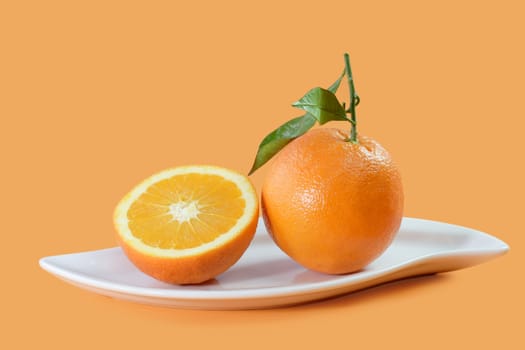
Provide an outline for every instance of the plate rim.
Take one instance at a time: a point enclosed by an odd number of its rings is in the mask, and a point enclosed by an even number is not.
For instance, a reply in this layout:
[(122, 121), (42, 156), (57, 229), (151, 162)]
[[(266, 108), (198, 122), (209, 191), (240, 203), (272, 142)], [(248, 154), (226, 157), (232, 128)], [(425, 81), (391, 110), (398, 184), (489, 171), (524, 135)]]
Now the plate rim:
[[(487, 260), (491, 258), (506, 254), (510, 248), (508, 244), (493, 235), (468, 227), (444, 222), (412, 217), (403, 217), (403, 222), (447, 226), (451, 228), (464, 230), (469, 234), (480, 235), (492, 241), (493, 245), (487, 248), (474, 248), (440, 252), (428, 254), (377, 270), (363, 271), (352, 274), (342, 275), (338, 278), (318, 282), (295, 285), (278, 286), (225, 290), (201, 290), (159, 289), (131, 286), (120, 283), (90, 277), (80, 272), (73, 272), (53, 264), (50, 260), (64, 256), (108, 250), (121, 250), (120, 246), (88, 251), (48, 256), (39, 259), (39, 265), (46, 271), (70, 283), (77, 285), (129, 296), (145, 297), (165, 300), (198, 301), (224, 301), (281, 298), (299, 295), (317, 294), (340, 289), (400, 272), (413, 266), (444, 257), (486, 256)], [(261, 224), (261, 217), (258, 222)]]

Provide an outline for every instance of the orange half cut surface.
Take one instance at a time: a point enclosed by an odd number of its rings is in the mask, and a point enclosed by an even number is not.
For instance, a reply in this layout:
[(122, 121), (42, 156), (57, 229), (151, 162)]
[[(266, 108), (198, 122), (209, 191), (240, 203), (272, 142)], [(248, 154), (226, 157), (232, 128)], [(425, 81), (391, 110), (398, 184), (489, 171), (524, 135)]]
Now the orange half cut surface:
[(253, 186), (247, 177), (229, 169), (219, 167), (198, 165), (200, 166), (182, 166), (162, 171), (145, 180), (137, 186), (120, 201), (115, 210), (114, 219), (118, 240), (127, 256), (139, 269), (155, 278), (166, 282), (179, 284), (198, 283), (208, 280), (225, 271), (238, 260), (247, 248), (255, 232), (258, 216), (258, 200)]

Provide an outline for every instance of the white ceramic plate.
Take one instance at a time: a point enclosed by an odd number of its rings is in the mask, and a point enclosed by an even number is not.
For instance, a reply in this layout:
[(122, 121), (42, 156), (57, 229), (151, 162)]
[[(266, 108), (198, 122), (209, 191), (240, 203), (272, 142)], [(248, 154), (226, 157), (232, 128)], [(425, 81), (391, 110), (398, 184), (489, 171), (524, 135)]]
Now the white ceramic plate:
[(76, 286), (101, 294), (131, 301), (169, 307), (203, 309), (251, 309), (275, 307), (301, 303), (335, 296), (406, 277), (456, 270), (478, 264), (503, 254), (508, 250), (508, 246), (500, 240), (482, 232), (460, 226), (413, 218), (404, 218), (399, 232), (392, 244), (380, 257), (363, 270), (354, 274), (332, 276), (309, 271), (294, 262), (279, 250), (267, 234), (264, 225), (260, 219), (256, 235), (251, 245), (240, 260), (230, 269), (210, 282), (200, 285), (178, 286), (162, 283), (142, 273), (130, 263), (120, 248), (116, 248), (47, 257), (40, 259), (40, 266), (52, 274)]

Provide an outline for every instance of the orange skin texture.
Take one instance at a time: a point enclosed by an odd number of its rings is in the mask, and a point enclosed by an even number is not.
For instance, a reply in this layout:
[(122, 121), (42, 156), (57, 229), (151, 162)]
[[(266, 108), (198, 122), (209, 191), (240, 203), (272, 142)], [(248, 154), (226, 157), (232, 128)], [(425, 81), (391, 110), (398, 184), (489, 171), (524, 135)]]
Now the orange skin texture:
[(344, 274), (360, 270), (382, 254), (393, 240), (402, 220), (404, 198), (400, 174), (387, 151), (371, 138), (360, 136), (357, 144), (345, 141), (349, 134), (337, 129), (317, 128), (294, 140), (278, 153), (271, 164), (262, 187), (262, 214), (268, 231), (277, 245), (295, 261), (309, 269), (330, 274)]
[(130, 261), (143, 272), (161, 281), (173, 284), (198, 284), (209, 280), (224, 272), (237, 262), (246, 250), (252, 240), (256, 230), (258, 217), (258, 210), (256, 210), (248, 225), (232, 239), (210, 251), (197, 255), (184, 257), (170, 258), (160, 257), (148, 255), (135, 249), (129, 245), (117, 234), (117, 240)]

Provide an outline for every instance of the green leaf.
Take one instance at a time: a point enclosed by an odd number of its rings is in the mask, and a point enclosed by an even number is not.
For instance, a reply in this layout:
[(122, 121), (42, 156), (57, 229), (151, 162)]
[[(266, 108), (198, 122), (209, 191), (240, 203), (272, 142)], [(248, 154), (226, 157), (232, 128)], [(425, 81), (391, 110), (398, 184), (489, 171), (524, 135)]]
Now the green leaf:
[(250, 175), (272, 158), (276, 154), (291, 141), (307, 132), (315, 123), (316, 119), (315, 117), (308, 113), (300, 117), (295, 118), (287, 122), (276, 129), (264, 138), (260, 145), (253, 165), (248, 175)]
[(347, 117), (344, 108), (340, 103), (334, 93), (326, 89), (316, 87), (307, 92), (300, 100), (292, 104), (292, 106), (302, 109), (313, 115), (321, 125), (332, 120), (347, 120)]
[(345, 74), (346, 70), (343, 70), (343, 71), (339, 77), (327, 90), (335, 94), (337, 91), (343, 78)]

